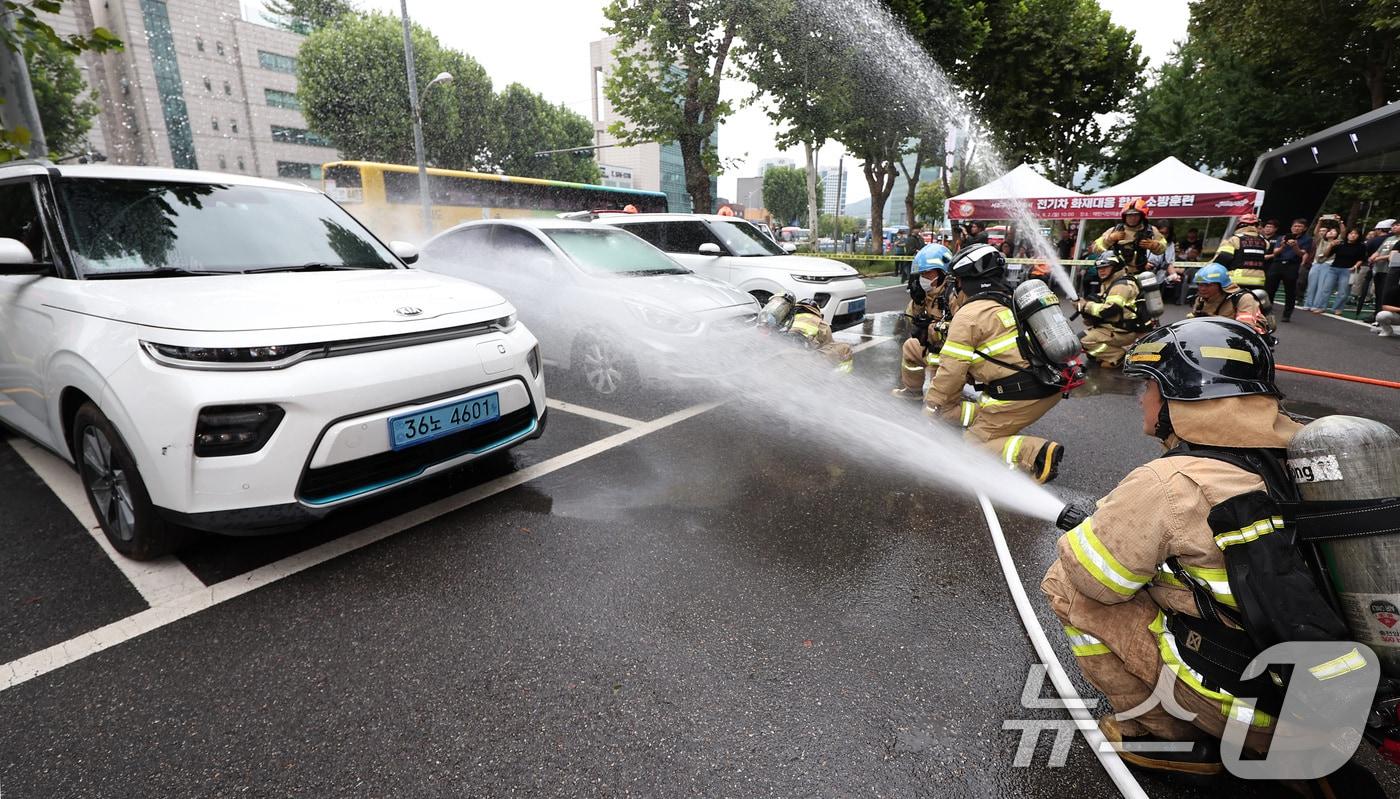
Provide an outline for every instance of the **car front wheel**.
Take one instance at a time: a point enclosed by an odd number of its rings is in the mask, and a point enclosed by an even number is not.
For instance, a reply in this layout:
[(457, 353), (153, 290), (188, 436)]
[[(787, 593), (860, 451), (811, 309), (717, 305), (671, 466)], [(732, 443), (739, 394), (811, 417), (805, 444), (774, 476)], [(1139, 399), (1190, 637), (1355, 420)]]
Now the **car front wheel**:
[(634, 390), (638, 379), (637, 372), (630, 356), (609, 336), (591, 333), (586, 333), (578, 338), (574, 346), (572, 370), (594, 393), (603, 396), (622, 396)]
[(136, 560), (149, 560), (171, 553), (179, 543), (180, 531), (160, 517), (151, 500), (130, 451), (111, 423), (94, 404), (89, 402), (80, 407), (74, 418), (72, 446), (86, 495), (104, 533), (111, 544), (119, 553)]

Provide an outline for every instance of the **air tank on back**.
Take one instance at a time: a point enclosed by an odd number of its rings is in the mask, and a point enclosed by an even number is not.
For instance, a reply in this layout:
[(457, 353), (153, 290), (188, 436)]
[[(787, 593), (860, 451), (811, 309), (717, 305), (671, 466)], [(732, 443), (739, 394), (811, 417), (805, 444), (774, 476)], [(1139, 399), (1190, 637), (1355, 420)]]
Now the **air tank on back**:
[(1028, 324), (1030, 335), (1035, 337), (1050, 360), (1060, 364), (1067, 363), (1081, 351), (1081, 344), (1061, 310), (1058, 297), (1041, 280), (1027, 280), (1018, 285), (1014, 291), (1013, 298), (1017, 316)]
[[(1288, 467), (1303, 501), (1372, 500), (1400, 497), (1400, 434), (1382, 423), (1357, 417), (1338, 415), (1317, 419), (1295, 434), (1288, 447)], [(1400, 678), (1400, 532), (1328, 540), (1318, 544), (1349, 628), (1356, 641), (1367, 644), (1379, 655), (1385, 675)]]
[(1162, 316), (1164, 309), (1164, 303), (1162, 297), (1160, 281), (1155, 273), (1150, 271), (1144, 271), (1135, 276), (1143, 303), (1145, 315), (1148, 319), (1157, 319)]

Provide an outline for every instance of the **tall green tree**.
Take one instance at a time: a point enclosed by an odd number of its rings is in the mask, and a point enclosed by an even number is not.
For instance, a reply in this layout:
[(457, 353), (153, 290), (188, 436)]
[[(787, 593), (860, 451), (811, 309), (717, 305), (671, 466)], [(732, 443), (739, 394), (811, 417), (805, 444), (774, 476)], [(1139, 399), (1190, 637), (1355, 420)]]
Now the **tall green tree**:
[(332, 23), (341, 17), (354, 12), (354, 7), (346, 0), (272, 0), (265, 5), (264, 19), (279, 28), (300, 34), (305, 35)]
[[(806, 226), (811, 218), (809, 205), (807, 203), (807, 172), (804, 168), (781, 166), (775, 166), (766, 170), (763, 176), (763, 199), (765, 207), (781, 224), (786, 225), (796, 222), (800, 226)], [(822, 186), (818, 182), (817, 191), (817, 204), (819, 208), (822, 199)]]
[(37, 107), (49, 152), (60, 158), (77, 152), (82, 148), (93, 119), (99, 112), (98, 106), (83, 96), (87, 88), (73, 54), (48, 38), (34, 38), (25, 44), (24, 52)]
[(908, 218), (932, 223), (944, 219), (946, 197), (942, 184), (936, 181), (928, 181), (919, 184), (913, 193), (914, 199), (914, 214)]
[[(81, 89), (74, 89), (62, 64), (58, 62), (59, 54), (67, 54), (70, 58), (86, 51), (103, 52), (122, 49), (124, 43), (110, 31), (102, 27), (94, 27), (91, 33), (58, 34), (42, 15), (57, 15), (62, 11), (63, 0), (0, 0), (0, 162), (22, 157), (29, 148), (33, 135), (18, 112), (19, 97), (10, 95), (12, 91), (34, 91), (40, 115), (40, 125), (47, 123), (42, 105), (47, 103), (62, 143), (65, 136), (72, 136), (81, 118), (89, 120), (92, 114), (82, 115), (86, 107), (78, 103), (74, 109), (61, 109), (66, 97), (75, 99)], [(28, 71), (18, 69), (20, 58), (27, 62), (34, 57), (42, 73), (37, 86), (20, 86), (14, 77)], [(85, 128), (76, 134), (80, 140)], [(58, 151), (46, 142), (52, 152)]]
[(589, 152), (536, 156), (536, 152), (588, 146), (592, 143), (592, 126), (588, 119), (561, 105), (552, 105), (540, 95), (515, 82), (505, 88), (497, 97), (497, 136), (491, 145), (491, 161), (505, 174), (586, 183), (598, 183), (599, 169), (597, 163)]
[[(303, 44), (298, 59), (298, 93), (303, 113), (312, 129), (330, 138), (347, 158), (413, 164), (415, 153), (400, 19), (378, 13), (343, 16), (336, 24), (314, 31)], [(416, 25), (412, 29), (416, 75), (422, 111), (426, 159), (434, 166), (461, 169), (492, 169), (491, 146), (497, 139), (496, 99), (486, 72), (471, 56), (444, 48), (432, 33)], [(453, 74), (453, 82), (427, 90), (427, 83), (442, 70)]]
[(732, 112), (732, 104), (721, 98), (721, 82), (733, 48), (739, 19), (748, 11), (748, 4), (739, 0), (613, 0), (605, 9), (609, 34), (618, 37), (615, 67), (603, 87), (609, 103), (626, 120), (614, 122), (609, 129), (624, 144), (633, 145), (648, 142), (678, 142), (683, 162), (686, 188), (697, 211), (709, 211), (712, 205), (710, 178), (720, 169), (714, 139), (718, 123)]
[(1400, 98), (1400, 3), (1395, 0), (1337, 0), (1324, 8), (1298, 0), (1238, 0), (1199, 0), (1192, 4), (1187, 38), (1129, 103), (1126, 122), (1116, 130), (1115, 178), (1126, 177), (1170, 154), (1199, 167), (1223, 171), (1230, 180), (1245, 180), (1259, 154)]

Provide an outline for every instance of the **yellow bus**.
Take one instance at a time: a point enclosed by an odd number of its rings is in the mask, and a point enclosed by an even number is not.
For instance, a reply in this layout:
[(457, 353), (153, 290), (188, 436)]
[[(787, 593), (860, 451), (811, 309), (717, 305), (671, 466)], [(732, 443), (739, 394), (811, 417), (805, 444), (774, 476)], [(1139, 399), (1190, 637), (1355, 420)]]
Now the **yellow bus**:
[(428, 168), (433, 230), (423, 232), (418, 169), (414, 166), (358, 161), (340, 161), (323, 164), (323, 190), (381, 238), (425, 239), (434, 233), (466, 221), (482, 219), (551, 216), (564, 212), (599, 210), (621, 210), (630, 204), (639, 212), (666, 212), (668, 207), (665, 193), (512, 176)]

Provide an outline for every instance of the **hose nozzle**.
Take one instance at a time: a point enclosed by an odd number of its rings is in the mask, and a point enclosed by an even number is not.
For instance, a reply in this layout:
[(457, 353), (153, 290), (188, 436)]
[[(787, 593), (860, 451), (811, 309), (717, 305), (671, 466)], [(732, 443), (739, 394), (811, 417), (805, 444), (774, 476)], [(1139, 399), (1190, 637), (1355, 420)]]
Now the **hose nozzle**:
[(1057, 528), (1067, 532), (1073, 529), (1090, 517), (1094, 508), (1083, 504), (1067, 503), (1057, 518), (1055, 523)]

